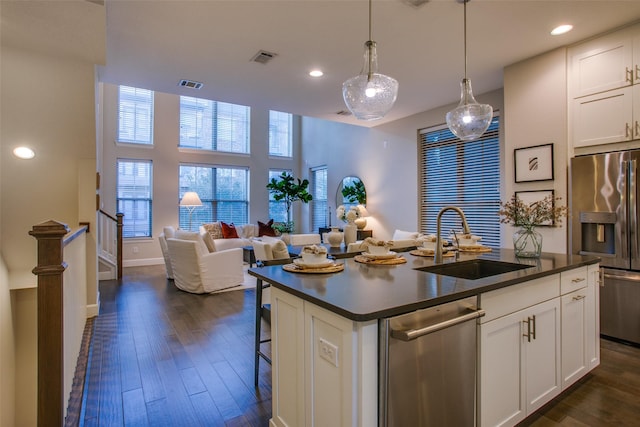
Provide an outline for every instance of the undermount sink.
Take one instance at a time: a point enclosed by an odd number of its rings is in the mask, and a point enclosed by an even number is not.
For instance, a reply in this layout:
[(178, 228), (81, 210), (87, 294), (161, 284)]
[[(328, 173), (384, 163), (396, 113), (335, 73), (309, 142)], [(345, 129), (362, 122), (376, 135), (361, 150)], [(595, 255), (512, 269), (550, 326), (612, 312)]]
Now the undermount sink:
[(481, 259), (472, 260), (433, 265), (433, 266), (418, 268), (416, 270), (442, 275), (449, 276), (471, 280), (479, 279), (501, 274), (515, 271), (531, 267), (531, 265), (526, 265), (506, 262)]

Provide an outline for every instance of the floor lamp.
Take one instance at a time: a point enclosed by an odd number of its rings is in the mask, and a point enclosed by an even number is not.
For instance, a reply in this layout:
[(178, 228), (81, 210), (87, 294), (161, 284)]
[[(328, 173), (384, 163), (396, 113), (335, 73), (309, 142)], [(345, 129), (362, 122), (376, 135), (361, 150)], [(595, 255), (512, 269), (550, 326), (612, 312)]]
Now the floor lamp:
[(192, 214), (193, 210), (197, 207), (202, 206), (202, 203), (197, 193), (195, 192), (186, 192), (183, 196), (180, 202), (180, 206), (186, 208), (189, 213), (189, 231), (191, 231), (192, 221)]

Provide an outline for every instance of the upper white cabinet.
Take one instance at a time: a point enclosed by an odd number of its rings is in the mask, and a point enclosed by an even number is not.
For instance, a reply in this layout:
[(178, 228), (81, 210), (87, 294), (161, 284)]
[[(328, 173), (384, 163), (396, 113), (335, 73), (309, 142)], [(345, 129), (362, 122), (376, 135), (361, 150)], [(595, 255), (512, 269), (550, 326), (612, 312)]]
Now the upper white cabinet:
[[(580, 97), (632, 85), (636, 79), (635, 71), (637, 66), (634, 62), (633, 36), (625, 32), (613, 34), (587, 42), (573, 49), (571, 54), (572, 78), (571, 86), (574, 98)], [(640, 58), (635, 58), (635, 62), (639, 62)]]
[(570, 63), (569, 82), (569, 104), (572, 110), (570, 117), (571, 138), (574, 147), (584, 147), (640, 139), (640, 26), (636, 25), (578, 45), (569, 50)]

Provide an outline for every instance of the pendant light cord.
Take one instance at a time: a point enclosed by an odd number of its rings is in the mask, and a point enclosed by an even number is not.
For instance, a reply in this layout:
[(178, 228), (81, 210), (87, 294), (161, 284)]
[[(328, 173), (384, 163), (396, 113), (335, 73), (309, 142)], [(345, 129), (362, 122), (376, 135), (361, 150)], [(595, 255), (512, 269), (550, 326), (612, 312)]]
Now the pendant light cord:
[(367, 44), (368, 50), (368, 81), (371, 81), (373, 74), (372, 68), (373, 56), (373, 52), (372, 29), (372, 0), (369, 0), (369, 36)]
[(467, 16), (466, 12), (467, 2), (470, 0), (462, 0), (464, 1), (463, 5), (464, 9), (464, 33), (463, 31), (464, 37), (464, 75), (465, 81), (467, 78)]

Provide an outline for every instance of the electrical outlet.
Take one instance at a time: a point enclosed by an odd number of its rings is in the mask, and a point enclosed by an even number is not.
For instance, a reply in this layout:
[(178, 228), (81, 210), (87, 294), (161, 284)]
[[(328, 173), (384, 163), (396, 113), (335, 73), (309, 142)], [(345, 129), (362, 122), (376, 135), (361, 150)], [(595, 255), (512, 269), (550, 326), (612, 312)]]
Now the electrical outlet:
[(319, 347), (320, 357), (326, 360), (333, 365), (337, 367), (338, 365), (338, 347), (323, 338), (319, 338)]
[(132, 252), (135, 254), (137, 254), (139, 250), (140, 249), (136, 246), (133, 246), (132, 248)]

